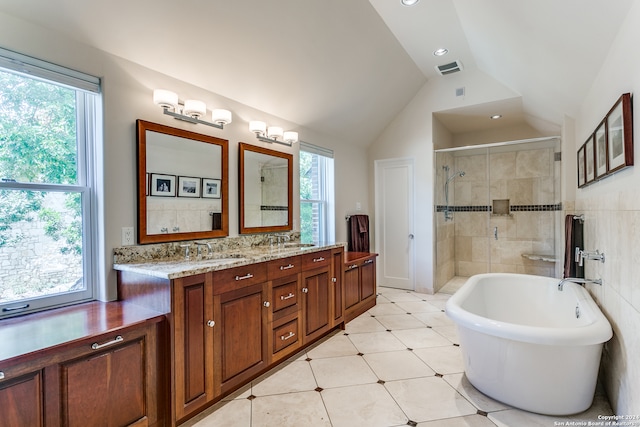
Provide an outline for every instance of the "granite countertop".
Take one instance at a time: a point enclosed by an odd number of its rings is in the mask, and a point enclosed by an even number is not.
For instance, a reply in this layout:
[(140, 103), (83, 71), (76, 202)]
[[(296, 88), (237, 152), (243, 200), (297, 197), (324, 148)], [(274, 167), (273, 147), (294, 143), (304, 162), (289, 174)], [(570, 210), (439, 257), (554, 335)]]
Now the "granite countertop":
[(345, 246), (345, 243), (321, 243), (310, 245), (302, 244), (297, 242), (278, 246), (263, 245), (248, 247), (238, 247), (224, 251), (216, 251), (209, 258), (206, 254), (200, 260), (193, 254), (188, 261), (183, 258), (173, 259), (160, 259), (141, 262), (121, 263), (114, 263), (113, 268), (118, 271), (138, 273), (165, 279), (173, 279), (246, 265), (331, 249)]

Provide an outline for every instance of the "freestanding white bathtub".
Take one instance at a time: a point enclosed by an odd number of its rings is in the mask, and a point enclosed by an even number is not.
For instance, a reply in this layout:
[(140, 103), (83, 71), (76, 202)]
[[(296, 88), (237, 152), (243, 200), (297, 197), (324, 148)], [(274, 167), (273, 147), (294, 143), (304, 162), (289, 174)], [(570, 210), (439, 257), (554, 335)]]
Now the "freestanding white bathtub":
[(574, 282), (565, 282), (562, 291), (558, 290), (560, 279), (520, 274), (492, 273), (473, 276), (446, 302), (446, 313), (457, 325), (467, 378), (478, 390), (499, 401), (524, 410), (549, 415), (567, 415), (581, 412), (592, 406), (603, 343), (612, 337), (611, 326), (586, 289)]

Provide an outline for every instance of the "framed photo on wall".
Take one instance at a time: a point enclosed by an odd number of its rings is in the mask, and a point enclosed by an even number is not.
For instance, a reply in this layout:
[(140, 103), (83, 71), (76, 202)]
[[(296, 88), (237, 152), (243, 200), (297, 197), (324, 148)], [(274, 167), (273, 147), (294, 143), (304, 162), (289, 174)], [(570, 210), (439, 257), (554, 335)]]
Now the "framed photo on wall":
[(175, 183), (176, 179), (175, 175), (170, 175), (151, 173), (151, 181), (150, 196), (175, 197), (176, 193), (176, 188)]
[(577, 157), (577, 163), (578, 183), (579, 188), (584, 186), (586, 182), (585, 177), (585, 144), (578, 150)]
[(594, 137), (592, 134), (589, 139), (585, 142), (584, 146), (585, 150), (584, 152), (585, 158), (585, 182), (586, 184), (590, 183), (595, 180), (595, 156), (594, 141)]
[(219, 179), (202, 178), (202, 198), (212, 198), (217, 199), (221, 198), (221, 180)]
[(599, 178), (607, 174), (608, 169), (607, 166), (607, 149), (606, 126), (606, 118), (599, 126), (596, 130), (594, 134), (595, 138), (595, 176), (597, 180)]
[(633, 137), (631, 103), (631, 98), (629, 93), (622, 95), (608, 114), (606, 119), (607, 127), (607, 137), (608, 173), (633, 165)]
[(200, 191), (201, 179), (198, 177), (194, 177), (178, 176), (178, 197), (200, 198)]

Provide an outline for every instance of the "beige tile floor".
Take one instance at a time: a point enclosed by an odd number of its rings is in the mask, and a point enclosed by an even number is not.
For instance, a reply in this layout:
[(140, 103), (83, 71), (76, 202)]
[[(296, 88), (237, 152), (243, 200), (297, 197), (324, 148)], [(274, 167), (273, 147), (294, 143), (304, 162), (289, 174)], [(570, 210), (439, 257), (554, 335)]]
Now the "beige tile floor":
[[(551, 417), (534, 414), (511, 408), (480, 393), (466, 380), (455, 327), (442, 310), (450, 295), (442, 292), (434, 295), (429, 295), (388, 288), (379, 288), (378, 305), (346, 325), (346, 331), (337, 331), (317, 344), (292, 358), (277, 368), (183, 425), (187, 427), (313, 427), (317, 426), (338, 427), (384, 427), (401, 426), (438, 427), (488, 427), (555, 426), (562, 422), (597, 421), (597, 415), (613, 414), (605, 395), (598, 392), (591, 408), (584, 413), (568, 417)], [(448, 292), (455, 290), (464, 279), (442, 289)]]

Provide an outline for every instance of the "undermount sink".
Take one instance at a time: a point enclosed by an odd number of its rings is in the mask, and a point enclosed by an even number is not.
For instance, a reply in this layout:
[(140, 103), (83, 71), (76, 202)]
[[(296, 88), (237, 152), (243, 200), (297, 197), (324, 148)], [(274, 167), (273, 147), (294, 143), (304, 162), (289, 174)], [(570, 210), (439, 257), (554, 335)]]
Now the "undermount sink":
[(306, 248), (315, 247), (316, 245), (312, 243), (311, 243), (291, 242), (289, 243), (285, 243), (284, 246), (286, 248)]

